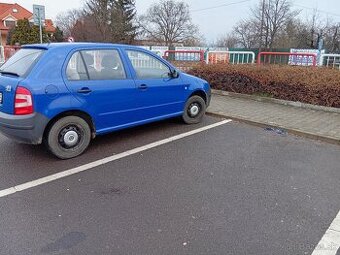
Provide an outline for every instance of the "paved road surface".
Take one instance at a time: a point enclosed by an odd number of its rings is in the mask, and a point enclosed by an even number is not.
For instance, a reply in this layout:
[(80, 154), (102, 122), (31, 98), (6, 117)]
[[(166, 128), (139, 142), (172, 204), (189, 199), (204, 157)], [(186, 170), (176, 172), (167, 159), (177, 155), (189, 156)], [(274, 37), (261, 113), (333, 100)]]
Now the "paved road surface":
[[(243, 124), (234, 122), (126, 157), (81, 173), (4, 197), (0, 199), (0, 254), (196, 254), (276, 254), (311, 254), (328, 227), (340, 209), (340, 150), (338, 146), (286, 135), (281, 135)], [(176, 119), (123, 131), (96, 139), (85, 155), (68, 161), (58, 161), (42, 148), (16, 144), (0, 136), (0, 190), (62, 171), (118, 153), (220, 121), (207, 116), (203, 124), (192, 126), (183, 125)]]

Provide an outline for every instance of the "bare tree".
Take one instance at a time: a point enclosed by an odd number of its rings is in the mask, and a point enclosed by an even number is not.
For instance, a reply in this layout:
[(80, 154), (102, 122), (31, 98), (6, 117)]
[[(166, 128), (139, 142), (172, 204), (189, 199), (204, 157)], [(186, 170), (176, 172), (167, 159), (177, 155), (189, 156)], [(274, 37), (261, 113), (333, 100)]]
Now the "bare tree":
[(104, 42), (104, 39), (102, 34), (98, 29), (93, 16), (84, 14), (81, 18), (80, 17), (74, 26), (71, 31), (72, 32), (72, 36), (74, 37), (76, 41), (89, 42)]
[(288, 23), (294, 19), (296, 15), (298, 15), (299, 11), (292, 11), (290, 0), (261, 0), (252, 10), (252, 17), (241, 21), (233, 28), (233, 31), (237, 37), (241, 45), (246, 48), (257, 48), (262, 47), (270, 49), (278, 45), (282, 44), (281, 40)]
[(183, 45), (187, 46), (196, 47), (200, 46), (205, 45), (207, 44), (206, 40), (204, 36), (199, 36), (201, 37), (193, 37), (188, 39), (184, 41), (183, 40)]
[(232, 33), (229, 33), (225, 35), (218, 38), (214, 45), (217, 47), (233, 48), (237, 48), (236, 47), (241, 44), (239, 44), (239, 38)]
[(259, 47), (260, 45), (260, 36), (259, 23), (254, 20), (255, 19), (251, 19), (249, 20), (245, 20), (241, 21), (235, 26), (233, 30), (237, 38), (240, 45), (245, 48), (252, 48)]
[(295, 18), (288, 21), (287, 22), (284, 28), (277, 35), (276, 44), (275, 42), (275, 47), (280, 48), (309, 48), (309, 39), (310, 31), (307, 25), (299, 19)]
[(109, 42), (110, 40), (110, 29), (109, 25), (110, 15), (109, 4), (109, 0), (87, 0), (84, 12), (86, 16), (91, 17), (91, 18), (96, 25), (96, 29), (100, 34), (100, 40), (104, 42)]
[(329, 52), (336, 53), (340, 52), (340, 23), (337, 23), (328, 18), (323, 19), (319, 11), (315, 9), (310, 16), (303, 20), (298, 15), (300, 11), (296, 11), (292, 10), (289, 0), (261, 0), (257, 6), (252, 11), (252, 17), (241, 21), (233, 28), (233, 32), (241, 46), (247, 48), (253, 48), (264, 47), (268, 49), (277, 48), (300, 48), (305, 49), (307, 48), (318, 49), (320, 42), (323, 41), (323, 48)]
[(145, 15), (140, 16), (139, 22), (143, 33), (148, 40), (153, 40), (159, 43), (163, 43), (168, 46), (177, 43), (184, 43), (187, 41), (196, 41), (199, 37), (199, 30), (197, 26), (193, 24), (191, 18), (190, 14), (189, 7), (185, 2), (177, 2), (173, 0), (165, 0), (151, 6), (147, 11)]
[(334, 53), (340, 53), (340, 23), (331, 23), (325, 28), (324, 33), (323, 39), (325, 40), (324, 46), (329, 52)]
[(319, 36), (320, 35), (317, 30), (319, 30), (318, 26), (317, 28), (317, 23), (319, 23), (319, 14), (317, 10), (318, 9), (314, 9), (313, 14), (310, 19), (310, 20), (307, 21), (310, 26), (310, 36), (308, 36), (308, 37), (310, 41), (310, 48), (315, 48), (317, 47), (316, 42), (317, 44), (317, 38), (316, 40), (315, 35)]
[(332, 35), (333, 33), (332, 40), (330, 50), (331, 52), (335, 52), (340, 53), (340, 23), (334, 25), (332, 29), (333, 29)]
[(305, 48), (318, 49), (321, 42), (321, 40), (325, 42), (324, 46), (330, 51), (333, 47), (330, 45), (334, 38), (334, 31), (336, 34), (336, 24), (332, 20), (328, 18), (324, 19), (321, 16), (320, 12), (316, 9), (314, 9), (312, 14), (304, 21), (298, 20), (300, 19), (295, 19), (296, 34), (299, 39), (300, 43), (299, 47)]
[[(254, 17), (253, 21), (259, 29), (263, 31), (262, 35), (260, 35), (261, 39), (261, 44), (267, 48), (274, 48), (278, 34), (284, 29), (288, 21), (292, 19), (299, 14), (299, 11), (292, 11), (291, 4), (290, 0), (266, 0), (263, 5), (261, 1), (253, 10), (252, 8), (252, 13)], [(261, 29), (261, 24), (263, 26)]]
[[(322, 45), (324, 50), (325, 49), (329, 52), (336, 53), (340, 51), (340, 34), (339, 36), (340, 23), (336, 23), (329, 19), (323, 19), (317, 10), (314, 10), (311, 16), (309, 16), (306, 20), (302, 20), (298, 18), (294, 18), (288, 21), (283, 29), (278, 34), (275, 46), (276, 47), (290, 48), (317, 49)], [(323, 44), (320, 44), (322, 40)]]
[(58, 14), (55, 21), (56, 25), (57, 26), (61, 29), (66, 37), (72, 36), (72, 31), (75, 25), (82, 15), (82, 10), (74, 9)]

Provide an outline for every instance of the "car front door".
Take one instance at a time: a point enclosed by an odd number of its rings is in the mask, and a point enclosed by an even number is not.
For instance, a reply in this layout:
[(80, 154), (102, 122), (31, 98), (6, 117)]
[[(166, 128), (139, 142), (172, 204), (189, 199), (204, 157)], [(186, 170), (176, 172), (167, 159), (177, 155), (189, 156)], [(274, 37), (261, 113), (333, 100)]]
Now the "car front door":
[(123, 127), (129, 123), (137, 121), (134, 111), (136, 110), (136, 89), (134, 81), (124, 65), (118, 49), (113, 49), (82, 50), (75, 52), (70, 59), (66, 68), (66, 83), (68, 87), (79, 101), (79, 106), (83, 108), (87, 112), (91, 114), (95, 121), (97, 133), (104, 133), (119, 128)]
[(135, 80), (137, 93), (137, 107), (136, 114), (140, 120), (145, 120), (157, 118), (168, 117), (178, 115), (183, 111), (187, 94), (187, 86), (182, 81), (180, 77), (172, 78), (170, 75), (171, 70), (164, 62), (152, 55), (146, 52), (137, 50), (126, 50), (127, 55), (133, 70), (133, 75)]

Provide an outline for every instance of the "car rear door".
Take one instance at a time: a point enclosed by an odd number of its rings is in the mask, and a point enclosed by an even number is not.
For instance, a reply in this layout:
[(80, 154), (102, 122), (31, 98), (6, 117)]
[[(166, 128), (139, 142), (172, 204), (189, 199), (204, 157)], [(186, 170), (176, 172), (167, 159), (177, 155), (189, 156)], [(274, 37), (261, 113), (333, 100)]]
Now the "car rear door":
[(126, 52), (132, 69), (137, 89), (137, 109), (136, 113), (139, 119), (144, 120), (162, 117), (168, 117), (181, 114), (184, 108), (185, 102), (188, 95), (187, 86), (180, 77), (174, 78), (170, 76), (171, 68), (162, 61), (154, 56), (144, 51), (133, 49), (128, 49)]
[(107, 49), (83, 50), (74, 52), (68, 63), (65, 72), (65, 83), (79, 101), (81, 106), (86, 112), (90, 113), (95, 121), (97, 133), (103, 133), (120, 128), (129, 123), (137, 121), (134, 113), (136, 106), (136, 87), (131, 75), (123, 63), (119, 50), (115, 48)]

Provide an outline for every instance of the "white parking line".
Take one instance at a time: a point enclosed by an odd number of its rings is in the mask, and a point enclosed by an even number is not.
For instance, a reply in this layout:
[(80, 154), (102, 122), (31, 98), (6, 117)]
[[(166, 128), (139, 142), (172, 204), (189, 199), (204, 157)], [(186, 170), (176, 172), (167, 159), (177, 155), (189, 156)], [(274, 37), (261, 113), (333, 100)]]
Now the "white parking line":
[(315, 249), (312, 254), (313, 255), (336, 255), (338, 250), (340, 247), (340, 210), (339, 212), (324, 235)]
[(25, 183), (6, 189), (0, 191), (0, 197), (4, 197), (14, 193), (23, 191), (34, 187), (54, 181), (72, 175), (89, 170), (94, 168), (134, 154), (162, 145), (190, 136), (194, 135), (213, 128), (226, 124), (233, 120), (223, 120), (223, 121), (181, 134), (162, 140), (129, 150), (128, 151), (104, 158), (78, 167), (61, 172), (41, 178)]

